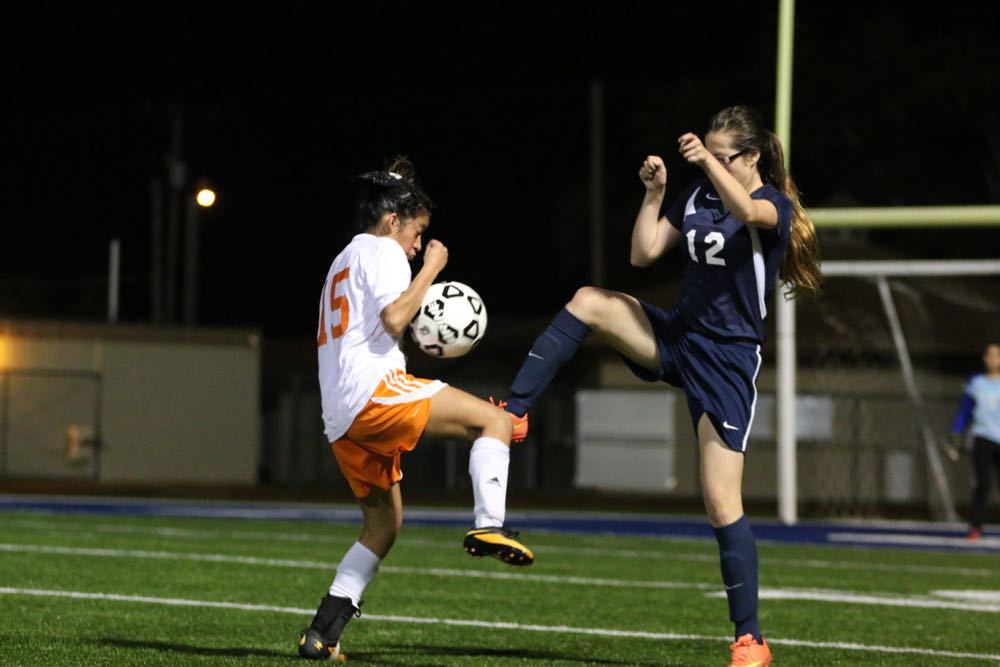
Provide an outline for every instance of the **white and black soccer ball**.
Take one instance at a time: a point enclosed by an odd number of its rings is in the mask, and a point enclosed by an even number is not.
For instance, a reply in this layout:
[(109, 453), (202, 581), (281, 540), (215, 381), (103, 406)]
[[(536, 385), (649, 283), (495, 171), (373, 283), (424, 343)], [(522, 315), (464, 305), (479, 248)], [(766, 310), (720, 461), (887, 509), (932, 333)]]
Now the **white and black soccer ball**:
[(446, 358), (460, 357), (475, 348), (483, 338), (487, 323), (487, 312), (482, 299), (472, 288), (460, 282), (451, 281), (433, 284), (428, 290), (419, 311), (410, 324), (411, 335), (422, 351), (433, 357)]

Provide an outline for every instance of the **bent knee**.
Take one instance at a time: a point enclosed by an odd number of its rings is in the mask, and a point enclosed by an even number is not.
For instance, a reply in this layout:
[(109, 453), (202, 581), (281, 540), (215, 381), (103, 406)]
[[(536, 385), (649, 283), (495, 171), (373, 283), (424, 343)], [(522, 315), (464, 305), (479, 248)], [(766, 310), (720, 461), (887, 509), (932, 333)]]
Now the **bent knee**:
[(507, 412), (501, 409), (493, 409), (488, 422), (485, 426), (483, 430), (484, 435), (488, 434), (493, 437), (509, 443), (513, 430), (513, 424), (511, 419)]
[(568, 304), (569, 310), (579, 319), (589, 326), (593, 326), (600, 320), (601, 316), (610, 300), (606, 292), (597, 287), (586, 286), (578, 289)]

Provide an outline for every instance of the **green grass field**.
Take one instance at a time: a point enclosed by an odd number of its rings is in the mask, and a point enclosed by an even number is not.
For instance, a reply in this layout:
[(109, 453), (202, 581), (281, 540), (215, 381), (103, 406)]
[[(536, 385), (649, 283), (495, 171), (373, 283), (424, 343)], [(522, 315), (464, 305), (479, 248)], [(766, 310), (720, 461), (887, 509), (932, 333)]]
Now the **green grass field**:
[[(297, 663), (295, 641), (330, 582), (339, 558), (357, 536), (358, 525), (315, 522), (74, 516), (9, 511), (0, 515), (0, 665), (273, 665)], [(711, 541), (540, 534), (522, 535), (536, 551), (536, 565), (520, 571), (493, 560), (472, 560), (460, 548), (462, 529), (407, 527), (366, 594), (363, 617), (350, 623), (342, 642), (352, 665), (726, 665), (731, 629), (719, 578), (716, 545)], [(1000, 563), (991, 555), (760, 544), (762, 591), (800, 599), (762, 599), (762, 625), (779, 665), (998, 665)], [(942, 608), (955, 601), (939, 591), (986, 591), (987, 603)]]

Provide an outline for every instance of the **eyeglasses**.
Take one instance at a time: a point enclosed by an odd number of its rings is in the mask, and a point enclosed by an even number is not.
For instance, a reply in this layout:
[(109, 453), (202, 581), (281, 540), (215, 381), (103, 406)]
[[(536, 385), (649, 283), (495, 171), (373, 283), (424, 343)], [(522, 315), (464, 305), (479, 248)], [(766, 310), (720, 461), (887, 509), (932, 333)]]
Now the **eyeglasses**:
[(746, 148), (738, 152), (729, 156), (713, 155), (723, 166), (728, 166), (733, 160), (754, 150), (755, 149), (750, 148)]

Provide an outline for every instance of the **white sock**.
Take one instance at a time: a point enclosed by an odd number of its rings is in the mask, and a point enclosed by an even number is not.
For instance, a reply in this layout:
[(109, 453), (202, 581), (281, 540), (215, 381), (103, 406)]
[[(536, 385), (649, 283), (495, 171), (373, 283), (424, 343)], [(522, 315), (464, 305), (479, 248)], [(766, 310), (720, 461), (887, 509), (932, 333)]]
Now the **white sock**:
[(378, 570), (381, 559), (370, 550), (359, 542), (355, 542), (345, 555), (338, 566), (336, 575), (329, 590), (330, 595), (350, 598), (355, 607), (359, 609), (362, 593), (375, 576)]
[(469, 467), (475, 502), (474, 514), (476, 528), (503, 526), (505, 516), (505, 507), (510, 451), (510, 447), (495, 438), (481, 437), (474, 442), (470, 452)]

